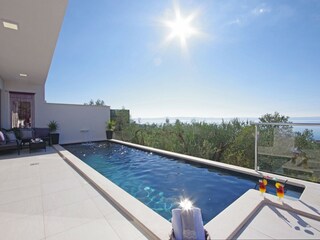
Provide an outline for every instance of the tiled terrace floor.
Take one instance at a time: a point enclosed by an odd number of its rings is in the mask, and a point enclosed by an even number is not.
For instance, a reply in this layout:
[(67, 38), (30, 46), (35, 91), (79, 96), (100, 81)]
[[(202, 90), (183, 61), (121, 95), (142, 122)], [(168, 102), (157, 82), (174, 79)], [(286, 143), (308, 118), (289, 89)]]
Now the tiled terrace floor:
[(51, 148), (47, 148), (47, 153), (42, 150), (31, 154), (26, 150), (19, 156), (15, 153), (8, 155), (0, 155), (0, 239), (43, 240), (41, 239), (53, 240), (92, 239), (97, 240), (104, 239), (134, 239), (139, 240), (146, 239), (144, 235), (126, 218), (104, 198), (73, 169)]
[[(20, 157), (15, 153), (8, 155), (0, 155), (0, 239), (43, 240), (43, 239), (54, 240), (92, 239), (97, 240), (104, 239), (132, 239), (141, 240), (147, 238), (125, 217), (58, 155), (52, 148), (48, 148), (46, 152), (40, 150), (31, 154), (25, 150)], [(285, 211), (277, 207), (266, 205), (256, 213), (250, 221), (237, 232), (236, 239), (320, 239), (320, 221), (307, 218), (295, 212)], [(250, 209), (254, 203), (260, 201), (262, 196), (257, 192), (251, 192), (238, 203), (241, 207), (233, 206), (236, 210), (230, 209), (211, 226), (206, 225), (212, 239), (221, 239), (220, 235), (241, 214), (240, 210)], [(318, 219), (320, 212), (319, 201), (320, 193), (318, 185), (310, 187), (303, 200), (306, 210), (311, 209), (313, 213), (317, 213)], [(313, 207), (306, 205), (312, 203)]]
[(264, 206), (257, 214), (249, 223), (245, 225), (240, 233), (237, 237), (239, 239), (320, 239), (320, 222), (298, 214), (294, 212), (287, 211), (278, 208), (274, 206)]

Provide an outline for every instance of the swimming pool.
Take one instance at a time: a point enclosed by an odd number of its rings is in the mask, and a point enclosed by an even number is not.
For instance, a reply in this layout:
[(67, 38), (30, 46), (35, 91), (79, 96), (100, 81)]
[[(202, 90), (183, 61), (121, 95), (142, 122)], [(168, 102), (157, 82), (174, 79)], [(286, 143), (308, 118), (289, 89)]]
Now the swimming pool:
[[(162, 216), (168, 220), (171, 220), (171, 209), (177, 207), (182, 198), (188, 198), (198, 207), (202, 209), (203, 220), (205, 224), (217, 215), (249, 189), (255, 188), (258, 178), (210, 167), (204, 165), (196, 164), (144, 151), (118, 144), (104, 142), (100, 142), (89, 145), (76, 144), (72, 145), (65, 145), (64, 148), (68, 150), (90, 166)], [(302, 189), (287, 185), (287, 191), (285, 195), (297, 198), (301, 195)], [(268, 186), (269, 192), (275, 192), (271, 182)]]

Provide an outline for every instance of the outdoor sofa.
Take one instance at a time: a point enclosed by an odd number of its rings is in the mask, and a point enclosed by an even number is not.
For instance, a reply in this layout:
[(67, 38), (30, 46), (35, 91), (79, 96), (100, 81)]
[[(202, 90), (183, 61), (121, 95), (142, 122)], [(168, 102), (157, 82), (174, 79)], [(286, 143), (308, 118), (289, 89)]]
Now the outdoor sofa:
[(13, 150), (17, 150), (19, 155), (23, 146), (28, 145), (31, 141), (31, 139), (34, 139), (39, 138), (46, 142), (50, 145), (50, 133), (49, 128), (16, 128), (12, 129), (1, 129), (0, 134), (0, 152), (4, 151)]
[(31, 139), (41, 138), (44, 142), (45, 140), (49, 145), (50, 141), (50, 133), (49, 128), (17, 128), (16, 130), (18, 137), (21, 141), (22, 145), (25, 145), (26, 143), (30, 143)]
[(11, 150), (17, 150), (18, 154), (19, 156), (20, 154), (21, 144), (21, 140), (17, 139), (14, 131), (10, 131), (2, 129), (1, 128), (0, 135), (0, 152)]

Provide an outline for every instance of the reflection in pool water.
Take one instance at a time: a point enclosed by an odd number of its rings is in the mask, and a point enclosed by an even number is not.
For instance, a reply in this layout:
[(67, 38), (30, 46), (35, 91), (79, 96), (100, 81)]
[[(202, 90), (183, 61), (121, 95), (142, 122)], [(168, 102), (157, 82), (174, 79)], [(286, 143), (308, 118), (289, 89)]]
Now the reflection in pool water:
[[(182, 199), (190, 199), (194, 206), (199, 207), (202, 211), (203, 220), (205, 224), (217, 215), (249, 189), (257, 188), (258, 179), (250, 176), (245, 175), (197, 164), (192, 164), (183, 160), (179, 160), (149, 152), (144, 151), (118, 144), (103, 142), (98, 142), (93, 144), (87, 145), (76, 144), (72, 145), (65, 145), (64, 148), (68, 150), (90, 166), (126, 191), (165, 218), (171, 220), (171, 210), (179, 205)], [(298, 198), (301, 194), (301, 190), (287, 188), (286, 196)], [(275, 194), (276, 190), (273, 184), (268, 184), (267, 191)]]

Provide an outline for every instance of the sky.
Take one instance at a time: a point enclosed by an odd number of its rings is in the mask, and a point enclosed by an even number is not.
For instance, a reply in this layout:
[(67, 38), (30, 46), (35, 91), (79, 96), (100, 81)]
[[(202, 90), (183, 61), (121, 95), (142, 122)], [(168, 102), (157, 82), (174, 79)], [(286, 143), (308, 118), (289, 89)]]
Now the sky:
[(161, 0), (117, 1), (113, 0), (83, 1), (69, 0), (68, 6), (54, 54), (46, 83), (46, 102), (81, 104), (94, 100), (100, 99), (113, 109), (124, 108), (129, 109), (132, 118), (179, 117), (205, 117), (218, 118), (241, 117), (259, 117), (266, 113), (278, 112), (283, 115), (294, 117), (320, 116), (320, 0), (271, 0), (265, 1), (243, 0), (185, 0), (177, 1)]

